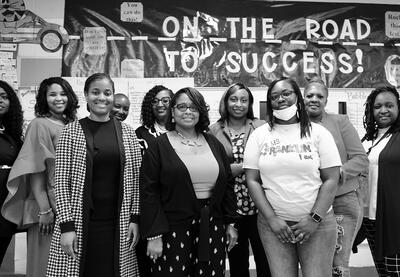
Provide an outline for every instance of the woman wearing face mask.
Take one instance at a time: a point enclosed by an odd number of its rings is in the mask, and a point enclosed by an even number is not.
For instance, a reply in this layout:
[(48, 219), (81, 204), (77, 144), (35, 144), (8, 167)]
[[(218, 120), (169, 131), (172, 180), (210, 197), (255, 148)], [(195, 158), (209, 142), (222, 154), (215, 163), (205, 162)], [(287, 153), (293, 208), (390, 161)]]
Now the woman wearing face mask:
[(333, 264), (332, 275), (340, 277), (350, 276), (349, 260), (352, 247), (357, 232), (361, 225), (362, 219), (362, 207), (361, 198), (357, 191), (360, 185), (359, 178), (368, 174), (368, 159), (357, 133), (347, 116), (327, 113), (325, 110), (328, 94), (328, 89), (321, 79), (312, 79), (304, 89), (304, 100), (307, 111), (311, 121), (321, 125), (328, 129), (334, 138), (340, 154), (342, 163), (340, 179), (338, 189), (333, 204), (333, 208), (338, 226), (338, 237)]
[(317, 124), (310, 123), (298, 85), (292, 79), (282, 78), (272, 82), (267, 93), (267, 124), (258, 128), (251, 134), (246, 146), (243, 165), (250, 193), (259, 211), (258, 222), (259, 233), (267, 256), (272, 276), (277, 277), (298, 277), (298, 264), (300, 263), (303, 276), (312, 277), (330, 276), (336, 240), (336, 224), (331, 205), (336, 191), (339, 178), (340, 157), (332, 136), (325, 128)]
[(364, 218), (362, 227), (365, 232), (379, 276), (400, 276), (400, 203), (399, 199), (400, 191), (399, 181), (400, 159), (400, 125), (399, 108), (400, 104), (399, 93), (395, 88), (388, 86), (383, 86), (374, 89), (368, 97), (365, 104), (364, 125), (366, 130), (366, 134), (363, 139), (369, 160), (369, 208)]
[(141, 118), (142, 126), (136, 129), (136, 134), (140, 141), (142, 149), (146, 149), (149, 143), (151, 143), (154, 139), (162, 134), (167, 132), (165, 124), (167, 120), (170, 101), (174, 93), (169, 89), (161, 85), (156, 85), (145, 94), (142, 104), (141, 111)]
[(253, 110), (253, 105), (254, 99), (252, 93), (244, 84), (237, 83), (230, 86), (221, 98), (219, 110), (221, 117), (216, 123), (210, 126), (210, 133), (214, 135), (223, 144), (229, 159), (232, 172), (235, 179), (235, 192), (237, 200), (238, 210), (238, 214), (242, 215), (236, 226), (239, 235), (238, 240), (238, 244), (228, 253), (230, 272), (230, 276), (235, 277), (244, 277), (249, 276), (249, 262), (247, 257), (249, 256), (249, 240), (253, 251), (257, 272), (257, 276), (270, 276), (269, 271), (268, 262), (258, 233), (257, 224), (257, 210), (253, 201), (249, 195), (243, 168), (243, 154), (246, 143), (250, 134), (258, 127), (266, 123), (265, 121), (259, 120), (254, 117)]
[(138, 238), (139, 193), (138, 189), (139, 173), (141, 158), (140, 148), (134, 130), (128, 125), (114, 118), (110, 118), (110, 111), (113, 103), (114, 83), (108, 75), (101, 73), (95, 73), (86, 79), (84, 90), (89, 116), (78, 121), (68, 124), (61, 133), (56, 152), (55, 185), (57, 220), (51, 247), (46, 277), (71, 276), (108, 276), (123, 277), (138, 276), (137, 266), (134, 248)]
[[(23, 114), (20, 102), (13, 88), (6, 82), (0, 80), (0, 207), (4, 202), (8, 194), (7, 186), (6, 186), (8, 177), (12, 166), (17, 156), (22, 144), (22, 136)], [(12, 237), (16, 231), (17, 226), (0, 215), (0, 267)]]
[(26, 134), (24, 143), (10, 173), (8, 184), (9, 194), (2, 210), (5, 217), (16, 224), (21, 228), (27, 228), (27, 264), (26, 275), (40, 277), (45, 276), (50, 246), (56, 214), (54, 188), (55, 148), (62, 130), (66, 124), (76, 119), (76, 110), (78, 106), (78, 99), (68, 82), (58, 76), (42, 80), (36, 97), (35, 112), (36, 118), (29, 124)]

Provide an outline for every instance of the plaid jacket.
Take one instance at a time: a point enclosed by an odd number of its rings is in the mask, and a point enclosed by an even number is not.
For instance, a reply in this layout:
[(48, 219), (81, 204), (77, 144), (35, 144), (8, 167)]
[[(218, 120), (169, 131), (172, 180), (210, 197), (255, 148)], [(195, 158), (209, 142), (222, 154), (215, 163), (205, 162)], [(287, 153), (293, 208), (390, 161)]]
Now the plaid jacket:
[[(79, 121), (76, 121), (67, 125), (64, 129), (57, 144), (56, 155), (55, 184), (57, 219), (50, 250), (47, 272), (47, 277), (79, 276), (80, 272), (80, 261), (82, 256), (83, 216), (83, 197), (86, 173), (87, 173), (86, 166), (87, 147), (84, 132)], [(122, 139), (117, 139), (122, 141), (124, 153), (123, 168), (123, 196), (119, 220), (120, 224), (119, 229), (119, 262), (120, 276), (125, 277), (138, 276), (138, 270), (135, 252), (129, 250), (129, 241), (126, 240), (130, 218), (139, 215), (139, 172), (141, 161), (141, 151), (133, 128), (123, 123), (119, 123), (114, 124), (117, 128), (117, 138), (121, 131), (122, 126)], [(60, 225), (68, 222), (73, 222), (75, 227), (78, 243), (77, 259), (75, 261), (61, 250), (60, 239), (61, 234)]]

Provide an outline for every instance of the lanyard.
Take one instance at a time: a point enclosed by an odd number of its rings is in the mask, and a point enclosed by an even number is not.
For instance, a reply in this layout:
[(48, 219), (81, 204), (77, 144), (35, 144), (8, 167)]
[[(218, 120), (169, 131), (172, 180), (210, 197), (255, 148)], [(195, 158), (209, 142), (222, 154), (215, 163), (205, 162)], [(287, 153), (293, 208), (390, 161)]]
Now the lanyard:
[(389, 136), (388, 130), (389, 131), (388, 129), (375, 144), (374, 142), (372, 146), (368, 148), (368, 150), (366, 154), (369, 155), (372, 149), (377, 145), (385, 138)]

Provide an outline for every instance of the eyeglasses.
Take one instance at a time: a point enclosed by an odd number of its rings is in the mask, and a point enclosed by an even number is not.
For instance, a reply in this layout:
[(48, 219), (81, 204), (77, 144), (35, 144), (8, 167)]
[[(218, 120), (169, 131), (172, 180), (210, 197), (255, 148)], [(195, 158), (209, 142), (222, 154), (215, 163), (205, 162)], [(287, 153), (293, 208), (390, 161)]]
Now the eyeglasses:
[(155, 97), (152, 101), (152, 103), (151, 101), (152, 105), (158, 105), (160, 101), (163, 105), (169, 105), (171, 98), (169, 97), (163, 97), (160, 99), (159, 99)]
[(174, 107), (176, 108), (181, 112), (186, 112), (187, 110), (188, 109), (193, 112), (198, 112), (198, 108), (194, 105), (187, 106), (186, 104), (182, 103), (180, 104), (178, 104)]
[(294, 92), (293, 90), (284, 90), (279, 93), (273, 94), (270, 95), (270, 99), (275, 102), (276, 101), (280, 99), (280, 97), (284, 98), (285, 99), (289, 98)]

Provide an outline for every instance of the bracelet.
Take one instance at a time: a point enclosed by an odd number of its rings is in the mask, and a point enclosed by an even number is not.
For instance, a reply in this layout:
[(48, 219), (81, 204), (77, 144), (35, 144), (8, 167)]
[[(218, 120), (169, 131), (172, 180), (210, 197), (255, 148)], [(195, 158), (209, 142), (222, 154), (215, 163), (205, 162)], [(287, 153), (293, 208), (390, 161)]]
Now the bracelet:
[(162, 238), (162, 234), (160, 234), (160, 235), (152, 237), (147, 238), (148, 241), (156, 240), (157, 239)]
[(52, 208), (49, 208), (49, 209), (43, 212), (39, 212), (38, 215), (39, 218), (41, 215), (45, 215), (48, 214), (53, 211)]
[(235, 228), (235, 223), (230, 223), (229, 226), (231, 226), (237, 233), (238, 231), (236, 227)]

